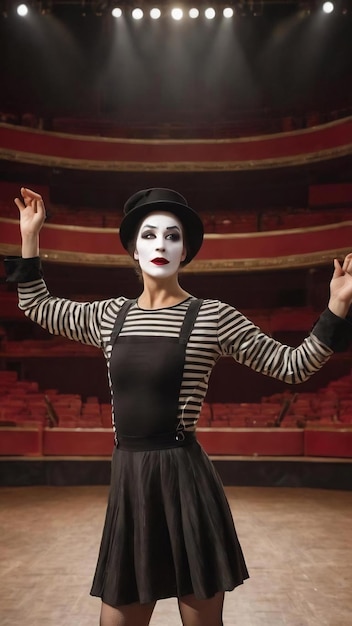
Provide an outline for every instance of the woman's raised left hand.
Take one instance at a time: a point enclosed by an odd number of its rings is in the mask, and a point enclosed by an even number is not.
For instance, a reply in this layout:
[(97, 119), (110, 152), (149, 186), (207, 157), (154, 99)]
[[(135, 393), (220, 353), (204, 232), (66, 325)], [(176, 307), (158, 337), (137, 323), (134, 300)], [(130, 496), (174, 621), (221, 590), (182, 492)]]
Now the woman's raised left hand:
[(342, 266), (337, 259), (334, 259), (334, 272), (330, 284), (330, 293), (329, 308), (334, 314), (345, 318), (352, 303), (352, 252), (345, 257)]

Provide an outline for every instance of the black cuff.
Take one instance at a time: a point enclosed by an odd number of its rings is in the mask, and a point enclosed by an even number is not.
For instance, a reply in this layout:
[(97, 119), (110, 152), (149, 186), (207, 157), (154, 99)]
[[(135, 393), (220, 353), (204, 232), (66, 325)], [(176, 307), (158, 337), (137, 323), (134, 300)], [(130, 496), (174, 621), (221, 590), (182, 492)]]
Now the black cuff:
[(322, 314), (311, 332), (325, 345), (335, 352), (343, 352), (347, 350), (352, 342), (352, 324), (349, 318), (340, 318), (333, 313), (327, 308)]
[(17, 257), (8, 257), (4, 259), (4, 263), (6, 276), (6, 282), (15, 283), (24, 283), (34, 281), (42, 278), (43, 275), (40, 257), (27, 258)]

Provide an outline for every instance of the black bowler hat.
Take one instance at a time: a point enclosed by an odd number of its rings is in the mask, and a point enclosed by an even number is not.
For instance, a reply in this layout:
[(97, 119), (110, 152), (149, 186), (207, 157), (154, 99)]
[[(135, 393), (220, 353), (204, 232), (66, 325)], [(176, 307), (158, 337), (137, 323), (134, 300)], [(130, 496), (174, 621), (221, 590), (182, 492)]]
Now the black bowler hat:
[(119, 233), (122, 245), (127, 250), (130, 243), (134, 236), (141, 219), (151, 212), (160, 211), (165, 211), (174, 214), (180, 221), (183, 226), (187, 251), (186, 257), (182, 265), (188, 264), (198, 252), (202, 244), (204, 232), (203, 224), (197, 213), (189, 207), (185, 198), (177, 192), (169, 189), (159, 188), (152, 188), (139, 191), (130, 197), (124, 205), (124, 217), (121, 223)]

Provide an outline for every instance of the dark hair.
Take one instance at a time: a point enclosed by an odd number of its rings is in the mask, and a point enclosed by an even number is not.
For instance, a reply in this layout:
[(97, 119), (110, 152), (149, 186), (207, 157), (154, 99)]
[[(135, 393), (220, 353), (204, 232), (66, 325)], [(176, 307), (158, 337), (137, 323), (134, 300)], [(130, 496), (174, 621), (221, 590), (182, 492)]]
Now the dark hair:
[(128, 252), (133, 261), (134, 270), (139, 280), (142, 282), (143, 278), (142, 276), (142, 272), (140, 266), (138, 262), (134, 257), (136, 242), (137, 235), (135, 233), (135, 236), (128, 242), (127, 247)]

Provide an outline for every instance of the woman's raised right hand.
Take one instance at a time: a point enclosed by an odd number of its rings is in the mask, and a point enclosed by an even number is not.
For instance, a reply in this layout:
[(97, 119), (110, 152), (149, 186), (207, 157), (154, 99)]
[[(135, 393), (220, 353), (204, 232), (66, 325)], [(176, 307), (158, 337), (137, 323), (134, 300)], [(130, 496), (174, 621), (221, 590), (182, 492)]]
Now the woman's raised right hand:
[(28, 258), (39, 256), (39, 233), (43, 225), (46, 216), (44, 203), (42, 197), (37, 193), (27, 188), (21, 188), (21, 192), (22, 200), (18, 198), (15, 199), (15, 203), (20, 211), (20, 228), (22, 239), (22, 258)]
[(21, 192), (22, 200), (18, 198), (15, 199), (15, 203), (20, 211), (20, 227), (22, 238), (33, 237), (37, 237), (43, 225), (46, 216), (44, 203), (41, 195), (27, 188), (22, 187)]

